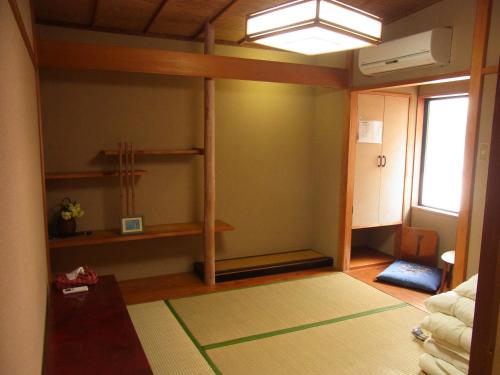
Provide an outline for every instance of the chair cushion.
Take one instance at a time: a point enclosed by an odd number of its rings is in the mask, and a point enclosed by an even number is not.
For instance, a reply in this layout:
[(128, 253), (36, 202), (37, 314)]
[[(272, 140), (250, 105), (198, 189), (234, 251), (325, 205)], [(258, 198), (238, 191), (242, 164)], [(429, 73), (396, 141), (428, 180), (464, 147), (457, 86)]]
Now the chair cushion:
[(401, 260), (397, 260), (388, 267), (376, 277), (376, 280), (385, 282), (405, 287), (417, 289), (435, 293), (439, 289), (441, 282), (442, 270), (438, 268), (426, 266)]

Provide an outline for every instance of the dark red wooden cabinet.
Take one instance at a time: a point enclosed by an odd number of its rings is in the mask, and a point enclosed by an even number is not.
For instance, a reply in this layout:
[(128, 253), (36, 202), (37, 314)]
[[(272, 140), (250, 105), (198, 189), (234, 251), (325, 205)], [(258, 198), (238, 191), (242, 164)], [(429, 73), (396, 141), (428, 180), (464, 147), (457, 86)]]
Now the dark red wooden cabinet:
[(47, 311), (46, 340), (44, 362), (44, 374), (70, 374), (74, 375), (81, 374), (130, 374), (139, 375), (152, 373), (146, 357), (129, 316), (118, 285), (114, 276), (100, 276), (98, 284), (89, 287), (89, 292), (71, 295), (63, 295), (61, 291), (54, 289), (51, 294)]

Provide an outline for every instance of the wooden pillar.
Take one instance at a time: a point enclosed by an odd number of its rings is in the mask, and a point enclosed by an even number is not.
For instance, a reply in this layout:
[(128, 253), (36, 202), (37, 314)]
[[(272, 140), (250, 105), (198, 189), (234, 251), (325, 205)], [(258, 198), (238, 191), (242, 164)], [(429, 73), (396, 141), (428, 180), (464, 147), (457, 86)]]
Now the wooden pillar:
[(354, 180), (356, 145), (357, 123), (358, 92), (348, 91), (346, 94), (346, 101), (349, 105), (349, 112), (346, 117), (345, 152), (344, 166), (342, 172), (342, 178), (345, 188), (341, 202), (344, 204), (342, 208), (340, 222), (341, 222), (340, 243), (337, 268), (342, 271), (349, 271), (352, 240), (352, 225)]
[(487, 49), (491, 7), (491, 0), (477, 0), (475, 23), (473, 38), (471, 66), (469, 89), (469, 103), (465, 142), (461, 205), (457, 223), (457, 229), (455, 250), (456, 252), (452, 284), (452, 288), (463, 282), (466, 276), (472, 207), (474, 180), (474, 171), (476, 155), (477, 137), (480, 119), (482, 90), (483, 84), (483, 75), (482, 71), (484, 66)]
[(353, 159), (355, 143), (352, 146), (352, 126), (351, 122), (353, 118), (353, 104), (357, 110), (357, 96), (351, 92), (353, 85), (354, 61), (354, 51), (348, 51), (346, 57), (345, 65), (348, 70), (348, 86), (344, 96), (346, 105), (348, 105), (349, 110), (344, 121), (346, 125), (345, 134), (343, 142), (344, 148), (343, 152), (344, 158), (342, 162), (341, 179), (344, 190), (342, 191), (341, 202), (342, 206), (340, 211), (339, 220), (340, 225), (338, 241), (339, 249), (337, 253), (337, 265), (334, 264), (334, 269), (342, 271), (349, 271), (350, 262), (352, 235), (352, 211), (354, 178), (351, 172), (354, 168)]
[[(205, 78), (204, 85), (204, 146), (205, 150), (204, 157), (204, 280), (206, 285), (215, 285), (215, 82), (213, 78)], [(213, 25), (207, 23), (205, 27), (205, 54), (210, 55), (214, 54), (214, 30)]]

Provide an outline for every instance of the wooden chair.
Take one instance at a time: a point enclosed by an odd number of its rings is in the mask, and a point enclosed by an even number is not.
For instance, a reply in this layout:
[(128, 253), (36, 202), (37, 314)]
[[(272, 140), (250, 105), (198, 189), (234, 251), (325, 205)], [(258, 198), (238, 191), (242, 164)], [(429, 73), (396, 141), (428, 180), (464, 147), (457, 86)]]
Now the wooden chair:
[(436, 267), (438, 263), (438, 235), (435, 231), (427, 229), (412, 227), (403, 227), (402, 231), (401, 252), (401, 258), (406, 261), (429, 266)]

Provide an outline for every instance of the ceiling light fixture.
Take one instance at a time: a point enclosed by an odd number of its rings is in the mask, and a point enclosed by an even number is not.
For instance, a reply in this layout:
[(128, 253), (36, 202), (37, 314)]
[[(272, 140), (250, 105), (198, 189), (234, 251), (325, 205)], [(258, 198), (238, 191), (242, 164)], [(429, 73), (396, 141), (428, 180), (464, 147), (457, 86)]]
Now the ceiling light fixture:
[(251, 14), (247, 17), (245, 41), (257, 43), (276, 48), (309, 55), (313, 55), (360, 48), (380, 43), (382, 20), (378, 17), (335, 0), (298, 0)]

